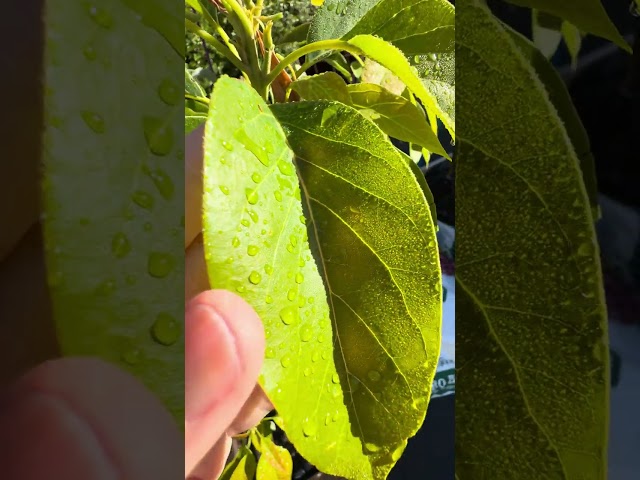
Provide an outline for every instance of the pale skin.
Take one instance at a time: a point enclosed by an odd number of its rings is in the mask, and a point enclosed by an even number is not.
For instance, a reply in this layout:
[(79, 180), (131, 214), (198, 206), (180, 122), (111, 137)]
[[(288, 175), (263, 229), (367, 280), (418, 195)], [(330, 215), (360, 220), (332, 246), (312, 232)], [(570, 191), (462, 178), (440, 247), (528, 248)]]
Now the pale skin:
[[(254, 426), (273, 408), (256, 382), (263, 363), (265, 342), (262, 323), (251, 307), (239, 297), (226, 291), (211, 290), (207, 279), (201, 238), (202, 160), (202, 128), (186, 138), (185, 203), (185, 411), (184, 436), (158, 399), (134, 377), (112, 365), (90, 358), (59, 358), (47, 295), (38, 213), (30, 196), (37, 190), (37, 158), (14, 156), (16, 162), (0, 162), (0, 190), (4, 204), (18, 207), (0, 211), (0, 338), (12, 339), (0, 348), (0, 478), (85, 480), (89, 478), (100, 480), (131, 478), (146, 480), (173, 480), (184, 472), (186, 479), (213, 480), (219, 477), (230, 450), (232, 437)], [(179, 448), (184, 441), (184, 457)]]

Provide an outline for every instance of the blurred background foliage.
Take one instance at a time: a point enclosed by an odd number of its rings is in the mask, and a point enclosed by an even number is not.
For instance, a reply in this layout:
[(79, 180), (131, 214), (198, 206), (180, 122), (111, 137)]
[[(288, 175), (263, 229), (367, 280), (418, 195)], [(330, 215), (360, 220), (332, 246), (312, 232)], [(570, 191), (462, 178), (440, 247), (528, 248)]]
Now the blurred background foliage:
[[(205, 45), (203, 41), (196, 35), (190, 32), (186, 32), (186, 67), (209, 94), (213, 84), (218, 77), (225, 74), (235, 77), (240, 77), (240, 72), (213, 49)], [(292, 0), (288, 1), (266, 0), (263, 15), (272, 15), (280, 12), (284, 14), (283, 18), (275, 22), (273, 28), (273, 39), (277, 46), (283, 36), (297, 26), (311, 21), (315, 9), (309, 0)], [(293, 50), (296, 45), (288, 44), (277, 47), (278, 53), (286, 54)], [(226, 20), (221, 16), (222, 26), (230, 35), (234, 36)], [(200, 25), (206, 30), (213, 33), (208, 25)]]

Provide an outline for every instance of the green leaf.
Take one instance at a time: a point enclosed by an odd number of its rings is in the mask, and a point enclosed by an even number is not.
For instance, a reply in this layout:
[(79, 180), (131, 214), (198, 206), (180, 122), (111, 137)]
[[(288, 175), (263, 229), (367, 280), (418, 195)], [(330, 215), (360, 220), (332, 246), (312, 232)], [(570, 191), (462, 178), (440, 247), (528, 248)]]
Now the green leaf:
[[(183, 182), (184, 177), (182, 131), (183, 92), (180, 80), (167, 76), (167, 72), (177, 72), (183, 62), (159, 26), (157, 30), (140, 21), (140, 11), (127, 7), (132, 2), (111, 2), (99, 0), (92, 2), (49, 2), (46, 14), (46, 79), (43, 204), (46, 214), (44, 226), (50, 287), (59, 342), (65, 355), (95, 355), (125, 367), (155, 392), (183, 425), (184, 411), (184, 344), (181, 329), (184, 312), (181, 302), (175, 302), (176, 292), (183, 290), (182, 250)], [(182, 6), (166, 0), (157, 3), (159, 11), (182, 15)]]
[(297, 92), (303, 99), (310, 100), (331, 99), (349, 105), (351, 101), (347, 85), (343, 78), (339, 75), (333, 72), (327, 72), (320, 74), (301, 78), (291, 84), (291, 88)]
[(579, 54), (582, 44), (582, 36), (580, 31), (572, 24), (570, 22), (564, 21), (562, 24), (561, 33), (571, 57), (573, 69), (577, 67), (578, 58)]
[(453, 91), (443, 88), (440, 82), (432, 82), (427, 79), (424, 83), (419, 79), (417, 68), (412, 67), (400, 51), (392, 45), (379, 38), (368, 35), (359, 35), (349, 40), (350, 44), (358, 48), (368, 57), (387, 68), (401, 80), (422, 102), (427, 110), (434, 111), (449, 131), (452, 137), (455, 137), (455, 99), (453, 95)]
[(506, 0), (516, 5), (537, 9), (555, 16), (567, 21), (576, 26), (579, 30), (593, 34), (609, 40), (613, 42), (625, 50), (631, 52), (630, 46), (622, 36), (609, 17), (600, 0)]
[(532, 10), (532, 38), (535, 45), (546, 58), (551, 58), (556, 52), (562, 40), (562, 34), (560, 31), (562, 21), (556, 17), (545, 14), (536, 10)]
[(433, 152), (448, 158), (449, 157), (421, 111), (409, 101), (403, 97), (392, 94), (385, 89), (377, 85), (362, 83), (348, 86), (348, 91), (352, 105), (381, 128), (388, 135), (397, 139), (422, 146)]
[(241, 447), (237, 454), (231, 462), (227, 464), (218, 480), (254, 480), (256, 472), (257, 466), (256, 458), (250, 448), (249, 449), (246, 445)]
[(594, 226), (578, 160), (565, 129), (532, 65), (481, 1), (468, 0), (457, 7), (458, 107), (462, 112), (456, 172), (457, 261), (456, 268), (456, 343), (458, 395), (456, 402), (456, 476), (461, 480), (484, 478), (532, 479), (537, 478), (603, 480), (607, 473), (608, 359), (604, 302)]
[(279, 42), (280, 44), (295, 43), (306, 42), (310, 26), (310, 23), (303, 23), (288, 31)]
[[(428, 145), (437, 153), (450, 158), (426, 121), (423, 113), (406, 99), (392, 94), (380, 86), (371, 84), (361, 84), (347, 85), (340, 76), (332, 72), (322, 74), (304, 78), (293, 83), (291, 87), (307, 100), (333, 100), (358, 108), (360, 113), (377, 125), (385, 134), (403, 141), (418, 143), (422, 145)], [(434, 199), (427, 185), (423, 174), (415, 162), (410, 159), (409, 164), (419, 183), (430, 207), (434, 223), (436, 218)]]
[(505, 26), (520, 52), (534, 69), (538, 77), (542, 82), (549, 95), (549, 99), (555, 108), (569, 136), (571, 143), (580, 163), (580, 168), (595, 222), (599, 217), (598, 192), (594, 158), (591, 149), (589, 138), (564, 82), (554, 67), (529, 40), (513, 30)]
[(392, 43), (407, 55), (452, 52), (454, 47), (455, 9), (447, 0), (357, 0), (341, 9), (342, 0), (327, 0), (314, 17), (309, 31), (308, 42), (338, 38), (346, 40), (358, 35), (376, 35)]
[[(185, 65), (185, 93), (191, 95), (195, 97), (206, 98), (207, 95), (203, 88), (198, 84), (189, 72)], [(202, 114), (207, 115), (208, 109), (203, 103), (197, 102), (191, 99), (187, 99), (185, 102), (185, 108), (195, 112), (204, 113)]]
[(201, 125), (205, 123), (207, 118), (205, 114), (200, 114), (196, 115), (185, 115), (185, 136), (190, 133)]
[[(268, 107), (246, 83), (224, 77), (216, 83), (205, 133), (204, 243), (211, 287), (237, 291), (259, 312), (267, 331), (266, 357), (260, 382), (279, 413), (279, 424), (300, 453), (323, 472), (353, 479), (384, 479), (424, 419), (440, 345), (441, 287), (434, 226), (426, 199), (405, 158), (384, 137), (378, 128), (351, 108), (334, 102), (299, 102)], [(294, 165), (289, 143), (299, 157)]]
[(262, 453), (258, 462), (256, 480), (290, 480), (292, 477), (293, 464), (291, 456), (288, 450), (273, 443), (273, 440), (269, 437), (262, 437), (261, 441)]

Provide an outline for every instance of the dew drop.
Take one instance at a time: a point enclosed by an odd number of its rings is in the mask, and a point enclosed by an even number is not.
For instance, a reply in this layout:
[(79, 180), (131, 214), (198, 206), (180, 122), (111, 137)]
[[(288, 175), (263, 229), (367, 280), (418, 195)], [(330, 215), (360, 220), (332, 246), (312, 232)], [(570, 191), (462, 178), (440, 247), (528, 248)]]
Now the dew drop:
[(164, 156), (170, 153), (174, 145), (173, 131), (168, 124), (168, 120), (164, 120), (159, 118), (148, 116), (143, 116), (143, 128), (147, 144), (152, 153), (159, 156)]
[(259, 247), (253, 245), (249, 245), (247, 248), (247, 254), (250, 256), (255, 256), (257, 255), (259, 251)]
[(285, 356), (281, 358), (281, 362), (282, 367), (286, 368), (290, 366), (292, 361), (290, 355), (285, 355)]
[(378, 371), (374, 370), (370, 370), (367, 375), (370, 380), (376, 382), (380, 380), (381, 379), (381, 375)]
[(303, 223), (301, 224), (306, 225), (306, 219), (303, 214), (299, 217), (300, 223)]
[(311, 327), (307, 325), (306, 325), (301, 328), (300, 333), (300, 337), (303, 342), (307, 342), (310, 341), (313, 335), (313, 332)]
[(134, 192), (131, 196), (132, 201), (139, 206), (147, 210), (152, 210), (154, 205), (154, 199), (152, 195), (147, 192), (141, 190), (137, 190), (139, 191)]
[(225, 195), (229, 195), (230, 193), (230, 191), (228, 187), (223, 185), (220, 185), (219, 188), (221, 192)]
[(316, 362), (320, 359), (320, 354), (317, 350), (312, 353), (311, 361), (315, 363)]
[(245, 130), (241, 129), (235, 132), (234, 137), (244, 145), (246, 149), (252, 153), (258, 160), (261, 163), (267, 167), (271, 165), (271, 162), (267, 154), (266, 150), (259, 145), (252, 139), (248, 135)]
[(233, 145), (230, 142), (224, 141), (222, 143), (223, 148), (230, 152), (234, 150), (234, 149)]
[(298, 312), (296, 308), (292, 307), (286, 307), (281, 310), (279, 315), (281, 319), (284, 324), (289, 325), (294, 324), (298, 318)]
[(132, 365), (136, 365), (140, 362), (141, 358), (141, 353), (139, 349), (135, 348), (131, 348), (122, 353), (122, 358), (127, 364)]
[(98, 285), (96, 289), (96, 294), (103, 296), (106, 296), (111, 294), (115, 291), (116, 287), (115, 281), (111, 279), (107, 279)]
[(253, 182), (256, 183), (260, 183), (262, 179), (262, 177), (259, 173), (255, 172), (257, 173), (253, 173), (251, 177)]
[(264, 268), (266, 274), (271, 275), (273, 272), (273, 266), (266, 264)]
[(250, 224), (249, 220), (245, 219), (241, 220), (241, 225), (243, 225), (245, 227), (249, 227), (250, 225)]
[(295, 281), (298, 285), (299, 284), (303, 283), (304, 279), (304, 277), (302, 273), (297, 273), (295, 277)]
[(369, 442), (366, 442), (364, 445), (365, 450), (370, 453), (375, 453), (379, 451), (380, 451), (380, 446), (377, 445)]
[(289, 253), (293, 253), (294, 251), (294, 249), (293, 245), (289, 244), (288, 244), (286, 248)]
[(131, 249), (131, 245), (129, 240), (127, 236), (121, 232), (117, 232), (112, 239), (111, 248), (112, 254), (117, 258), (123, 258), (129, 253)]
[(317, 431), (317, 428), (312, 418), (306, 418), (304, 422), (303, 423), (303, 434), (307, 437), (311, 437), (315, 435)]
[(339, 384), (339, 376), (336, 372), (332, 377), (332, 382), (335, 384)]
[(279, 171), (284, 175), (289, 176), (293, 176), (295, 171), (294, 167), (293, 167), (292, 163), (284, 161), (285, 160), (278, 160), (277, 165)]
[(163, 278), (169, 275), (175, 266), (175, 260), (173, 256), (167, 253), (159, 252), (152, 252), (148, 258), (148, 273), (155, 278)]
[(240, 293), (244, 293), (246, 291), (246, 287), (243, 285), (239, 285), (241, 286), (236, 287), (236, 291)]
[(247, 200), (249, 204), (254, 205), (258, 202), (258, 195), (256, 190), (255, 189), (247, 188), (245, 192)]
[(579, 256), (589, 256), (591, 253), (592, 249), (591, 245), (587, 241), (579, 246), (577, 252)]
[(258, 223), (259, 219), (259, 218), (258, 214), (254, 211), (249, 211), (248, 213), (250, 218), (251, 218), (254, 223)]
[(178, 339), (180, 337), (181, 331), (180, 323), (171, 315), (167, 313), (159, 313), (151, 329), (151, 334), (154, 340), (158, 343), (165, 346), (173, 345)]
[(277, 191), (274, 191), (274, 195), (275, 199), (279, 202), (281, 202), (283, 198), (282, 195), (282, 194), (279, 190), (275, 190)]
[(310, 367), (306, 367), (304, 371), (304, 373), (303, 371), (305, 377), (309, 377), (310, 376), (312, 372)]
[(169, 200), (173, 197), (174, 191), (174, 186), (172, 181), (168, 175), (164, 171), (160, 169), (156, 169), (154, 172), (147, 167), (143, 167), (143, 171), (150, 177), (156, 187), (163, 198)]
[(268, 304), (272, 304), (273, 302), (273, 298), (271, 297), (273, 296), (267, 295), (265, 299), (265, 302)]
[(265, 352), (265, 357), (271, 359), (275, 358), (276, 356), (276, 352), (274, 348), (272, 347), (268, 347)]
[(104, 119), (98, 114), (94, 112), (88, 111), (81, 112), (81, 116), (86, 125), (94, 132), (100, 134), (104, 133), (105, 129)]
[(290, 237), (290, 242), (294, 247), (297, 246), (298, 240), (296, 236), (292, 234)]
[(113, 25), (113, 19), (109, 13), (102, 9), (98, 8), (95, 6), (90, 6), (88, 11), (89, 15), (94, 22), (100, 26), (106, 29), (110, 29)]
[(181, 100), (180, 90), (172, 81), (168, 79), (164, 79), (158, 87), (158, 94), (162, 101), (168, 105), (174, 105), (178, 104)]
[(249, 276), (249, 280), (252, 284), (256, 285), (259, 284), (262, 278), (260, 274), (256, 271), (252, 271), (250, 275)]
[(293, 288), (292, 288), (288, 291), (287, 298), (290, 301), (294, 301), (296, 297), (297, 293), (297, 290)]
[(87, 46), (83, 48), (83, 54), (87, 60), (92, 61), (96, 59), (97, 55), (95, 49), (90, 45)]

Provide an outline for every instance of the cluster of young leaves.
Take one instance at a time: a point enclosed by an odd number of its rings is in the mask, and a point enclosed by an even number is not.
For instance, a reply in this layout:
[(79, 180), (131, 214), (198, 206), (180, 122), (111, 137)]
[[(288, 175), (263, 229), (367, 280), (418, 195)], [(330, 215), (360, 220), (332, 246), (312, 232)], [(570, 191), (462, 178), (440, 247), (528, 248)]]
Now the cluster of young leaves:
[[(298, 451), (321, 471), (351, 479), (384, 479), (424, 420), (439, 354), (442, 294), (433, 201), (425, 180), (413, 161), (393, 146), (388, 137), (403, 139), (446, 156), (435, 134), (438, 119), (455, 137), (454, 78), (454, 7), (445, 0), (413, 1), (326, 1), (316, 14), (300, 47), (265, 72), (267, 82), (280, 81), (287, 68), (293, 81), (282, 85), (289, 100), (280, 104), (248, 65), (244, 79), (219, 78), (209, 99), (200, 99), (194, 87), (187, 91), (186, 115), (196, 125), (205, 121), (204, 203), (203, 214), (205, 253), (211, 287), (236, 291), (256, 309), (265, 324), (267, 340), (266, 361), (259, 381), (278, 411), (279, 425)], [(353, 77), (336, 74), (302, 75), (309, 65), (330, 59), (337, 50), (375, 63), (397, 78), (403, 88), (394, 94), (376, 83), (347, 84)], [(208, 113), (197, 110), (208, 103)], [(243, 465), (252, 462), (247, 452)], [(270, 53), (266, 45), (262, 59)]]
[[(462, 113), (456, 155), (457, 281), (457, 326), (456, 474), (461, 480), (483, 478), (529, 479), (536, 478), (603, 480), (606, 476), (609, 371), (606, 315), (594, 223), (598, 216), (594, 168), (588, 140), (564, 84), (543, 53), (533, 43), (497, 20), (482, 0), (464, 0), (457, 3), (457, 107)], [(603, 36), (628, 49), (598, 0), (580, 1), (512, 0), (516, 3), (562, 19), (581, 31)]]

